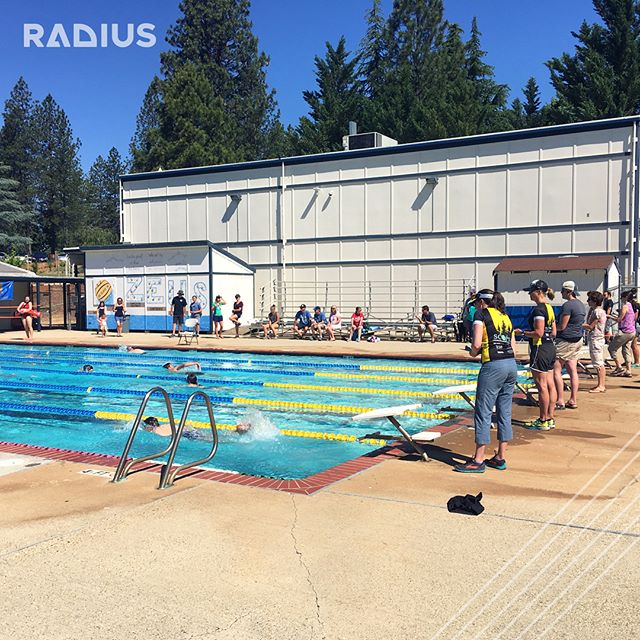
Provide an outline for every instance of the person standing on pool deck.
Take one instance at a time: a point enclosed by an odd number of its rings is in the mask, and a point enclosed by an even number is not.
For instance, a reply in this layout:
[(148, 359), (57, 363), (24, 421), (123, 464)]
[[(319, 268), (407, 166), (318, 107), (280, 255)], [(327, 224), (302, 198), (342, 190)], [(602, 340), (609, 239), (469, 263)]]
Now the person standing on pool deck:
[(590, 355), (592, 364), (597, 370), (598, 382), (596, 386), (589, 391), (589, 393), (603, 393), (607, 390), (605, 385), (606, 377), (606, 372), (604, 358), (605, 336), (607, 316), (602, 306), (604, 297), (603, 294), (597, 291), (590, 291), (587, 295), (590, 310), (583, 328), (588, 331), (588, 342)]
[(554, 293), (543, 280), (534, 280), (524, 291), (528, 292), (535, 305), (528, 317), (529, 330), (523, 331), (516, 329), (516, 334), (522, 333), (529, 339), (530, 351), (530, 369), (535, 383), (539, 392), (539, 418), (524, 424), (525, 428), (544, 431), (555, 428), (555, 421), (554, 417), (557, 398), (555, 383), (553, 374), (556, 356), (556, 349), (554, 341), (556, 334), (556, 324), (554, 311), (547, 299), (551, 300), (555, 297)]
[(194, 330), (196, 336), (199, 336), (200, 332), (200, 325), (202, 314), (202, 305), (198, 299), (197, 295), (194, 295), (190, 304), (190, 318), (197, 320)]
[(105, 338), (107, 334), (107, 323), (106, 306), (104, 301), (100, 301), (97, 308), (96, 312), (96, 316), (98, 323), (98, 332)]
[(212, 315), (214, 335), (215, 338), (222, 338), (223, 317), (222, 310), (222, 306), (227, 305), (221, 295), (217, 295), (214, 300), (214, 304), (212, 307)]
[[(632, 303), (634, 295), (632, 291), (626, 291), (621, 294), (620, 301), (620, 311), (614, 321), (618, 324), (619, 332), (614, 336), (609, 345), (609, 354), (616, 362), (616, 368), (610, 375), (614, 376), (629, 377), (633, 377), (630, 370), (633, 358), (631, 345), (636, 334), (635, 323), (635, 316)], [(618, 352), (622, 348), (623, 364), (618, 357)]]
[(610, 291), (605, 291), (603, 294), (603, 300), (602, 307), (607, 317), (605, 329), (605, 340), (608, 345), (612, 337), (613, 333), (613, 323), (612, 316), (614, 304), (611, 295)]
[(33, 304), (28, 296), (17, 306), (16, 312), (21, 318), (22, 325), (26, 335), (26, 341), (30, 343), (33, 339), (33, 320), (32, 316), (33, 310)]
[(173, 323), (171, 336), (174, 337), (178, 335), (182, 330), (184, 319), (185, 310), (188, 304), (183, 290), (179, 290), (172, 300), (171, 305), (170, 314), (172, 317)]
[[(470, 353), (472, 357), (480, 355), (482, 364), (478, 377), (474, 415), (475, 440), (476, 446), (474, 456), (469, 462), (455, 466), (454, 471), (465, 473), (483, 473), (486, 466), (500, 470), (507, 469), (505, 454), (508, 443), (513, 437), (511, 420), (513, 396), (517, 375), (517, 367), (515, 359), (515, 339), (512, 323), (505, 311), (505, 303), (502, 295), (489, 289), (483, 289), (477, 293), (474, 303), (476, 307), (472, 329), (472, 343)], [(491, 423), (494, 404), (496, 409), (497, 423), (498, 448), (491, 460), (485, 460), (485, 449), (491, 439)]]
[[(583, 326), (586, 315), (584, 304), (577, 299), (579, 295), (574, 281), (565, 281), (562, 286), (561, 295), (566, 301), (563, 305), (559, 317), (556, 344), (557, 358), (554, 367), (554, 377), (557, 395), (556, 409), (577, 409), (577, 394), (579, 387), (579, 379), (577, 369), (578, 356), (583, 346)], [(569, 375), (571, 391), (569, 402), (564, 402), (564, 382), (562, 376), (563, 366)]]
[(240, 294), (235, 294), (235, 300), (233, 306), (232, 314), (229, 319), (234, 324), (235, 330), (235, 338), (239, 338), (240, 319), (242, 315), (243, 311), (243, 303)]
[(118, 297), (114, 306), (114, 314), (116, 323), (117, 335), (118, 337), (122, 337), (122, 330), (124, 321), (126, 314), (126, 308), (122, 298)]

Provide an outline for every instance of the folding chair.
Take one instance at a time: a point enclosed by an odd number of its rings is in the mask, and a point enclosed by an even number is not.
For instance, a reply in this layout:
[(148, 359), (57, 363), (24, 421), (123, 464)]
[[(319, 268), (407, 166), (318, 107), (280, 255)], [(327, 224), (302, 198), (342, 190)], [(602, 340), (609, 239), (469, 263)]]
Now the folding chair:
[(179, 332), (178, 337), (179, 335), (178, 344), (180, 344), (184, 340), (184, 345), (190, 345), (195, 338), (196, 343), (199, 344), (199, 337), (196, 328), (199, 323), (197, 318), (189, 318), (184, 321), (183, 329)]
[(421, 456), (424, 461), (429, 462), (430, 459), (422, 447), (420, 443), (429, 442), (433, 441), (441, 436), (440, 432), (425, 431), (411, 435), (403, 428), (396, 418), (408, 411), (414, 411), (423, 406), (420, 404), (414, 404), (410, 405), (405, 405), (389, 407), (370, 411), (352, 416), (352, 421), (361, 421), (373, 419), (387, 418), (396, 428), (411, 447)]

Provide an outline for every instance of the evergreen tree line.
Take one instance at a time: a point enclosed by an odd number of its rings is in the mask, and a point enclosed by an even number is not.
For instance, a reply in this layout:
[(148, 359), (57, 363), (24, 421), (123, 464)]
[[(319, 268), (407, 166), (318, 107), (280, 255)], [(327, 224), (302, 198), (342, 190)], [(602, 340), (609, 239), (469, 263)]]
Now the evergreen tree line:
[(283, 127), (274, 92), (266, 82), (269, 57), (261, 51), (250, 20), (250, 0), (181, 0), (180, 17), (167, 33), (168, 50), (160, 54), (159, 71), (148, 87), (137, 120), (127, 160), (114, 148), (98, 158), (85, 176), (78, 160), (80, 141), (75, 139), (66, 113), (49, 94), (41, 101), (34, 100), (24, 79), (19, 79), (5, 104), (0, 139), (0, 251), (55, 250), (65, 245), (110, 243), (118, 237), (118, 175), (128, 171), (148, 171), (340, 150), (350, 119), (357, 122), (361, 131), (380, 131), (401, 143), (636, 114), (640, 107), (640, 0), (592, 0), (602, 24), (582, 24), (574, 34), (576, 49), (546, 62), (555, 96), (543, 105), (537, 80), (530, 78), (519, 96), (508, 104), (509, 87), (498, 82), (482, 48), (480, 27), (474, 18), (467, 37), (460, 26), (445, 19), (444, 0), (394, 0), (389, 15), (384, 15), (380, 0), (372, 0), (362, 41), (351, 52), (344, 37), (327, 45), (323, 55), (314, 57), (316, 86), (302, 93), (310, 111), (295, 126)]

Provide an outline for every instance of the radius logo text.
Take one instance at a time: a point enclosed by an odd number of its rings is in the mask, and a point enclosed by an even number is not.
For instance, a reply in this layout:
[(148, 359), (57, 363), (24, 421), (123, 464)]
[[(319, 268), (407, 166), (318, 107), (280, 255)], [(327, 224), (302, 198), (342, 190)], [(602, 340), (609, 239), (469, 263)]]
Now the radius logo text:
[(155, 25), (150, 23), (132, 24), (101, 24), (94, 27), (81, 23), (66, 26), (60, 23), (56, 23), (48, 30), (42, 24), (34, 23), (24, 23), (23, 28), (23, 44), (25, 48), (105, 48), (111, 46), (126, 48), (134, 45), (140, 47), (147, 48), (155, 46), (157, 39), (154, 33)]

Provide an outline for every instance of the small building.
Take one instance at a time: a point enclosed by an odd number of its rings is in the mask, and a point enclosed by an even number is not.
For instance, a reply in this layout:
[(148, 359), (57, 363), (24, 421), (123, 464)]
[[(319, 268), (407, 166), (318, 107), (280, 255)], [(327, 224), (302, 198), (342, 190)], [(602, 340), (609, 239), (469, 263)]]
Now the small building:
[(31, 271), (2, 262), (0, 262), (0, 331), (16, 330), (23, 327), (15, 312), (18, 305), (27, 295), (31, 298), (34, 306), (41, 314), (39, 324), (45, 328), (55, 328), (80, 329), (84, 328), (84, 278), (49, 275), (39, 275)]
[(240, 294), (245, 306), (245, 318), (252, 318), (254, 305), (254, 270), (242, 261), (207, 241), (188, 241), (184, 242), (131, 244), (81, 247), (76, 251), (84, 255), (84, 267), (87, 296), (86, 323), (88, 329), (97, 329), (96, 309), (100, 301), (104, 301), (108, 309), (108, 327), (116, 328), (111, 308), (119, 296), (123, 299), (129, 316), (129, 329), (143, 331), (172, 331), (172, 318), (169, 314), (173, 297), (182, 289), (189, 303), (193, 295), (197, 297), (204, 309), (200, 327), (204, 331), (211, 331), (211, 304), (216, 295), (221, 295), (228, 305), (224, 308), (225, 328), (230, 328), (231, 324), (228, 320), (235, 294)]
[[(591, 290), (610, 290), (616, 300), (621, 284), (621, 277), (616, 257), (612, 255), (586, 255), (579, 256), (508, 258), (500, 262), (493, 271), (494, 288), (503, 294), (509, 314), (515, 326), (521, 327), (531, 308), (530, 296), (522, 290), (536, 279), (544, 280), (557, 294), (552, 306), (559, 307), (564, 303), (560, 297), (560, 290), (564, 281), (575, 281), (579, 293), (584, 294)], [(586, 296), (581, 295), (582, 301), (586, 303)]]

